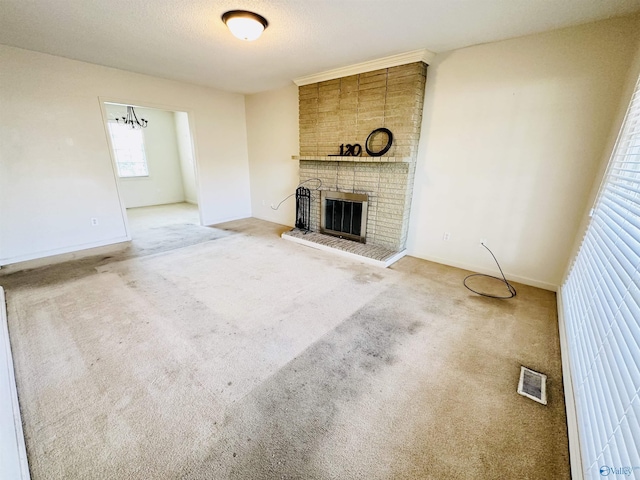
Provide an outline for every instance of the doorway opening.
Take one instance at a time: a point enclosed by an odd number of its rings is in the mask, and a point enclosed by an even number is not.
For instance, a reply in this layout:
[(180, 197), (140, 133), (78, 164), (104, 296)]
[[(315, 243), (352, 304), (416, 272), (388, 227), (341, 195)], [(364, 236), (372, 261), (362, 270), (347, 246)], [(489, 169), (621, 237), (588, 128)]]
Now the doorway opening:
[[(128, 232), (135, 247), (155, 251), (163, 244), (180, 242), (187, 232), (203, 228), (198, 203), (198, 192), (197, 169), (188, 113), (121, 103), (103, 102), (107, 129), (119, 195)], [(124, 121), (133, 113), (139, 121), (133, 124)]]

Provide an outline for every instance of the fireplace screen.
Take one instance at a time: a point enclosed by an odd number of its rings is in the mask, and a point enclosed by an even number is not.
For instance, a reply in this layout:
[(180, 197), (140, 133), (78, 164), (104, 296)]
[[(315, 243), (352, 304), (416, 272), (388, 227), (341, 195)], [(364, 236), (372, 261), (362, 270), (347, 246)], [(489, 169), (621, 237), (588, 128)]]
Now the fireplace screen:
[(321, 191), (321, 232), (324, 233), (365, 243), (367, 214), (368, 196), (365, 194), (357, 194), (326, 191)]

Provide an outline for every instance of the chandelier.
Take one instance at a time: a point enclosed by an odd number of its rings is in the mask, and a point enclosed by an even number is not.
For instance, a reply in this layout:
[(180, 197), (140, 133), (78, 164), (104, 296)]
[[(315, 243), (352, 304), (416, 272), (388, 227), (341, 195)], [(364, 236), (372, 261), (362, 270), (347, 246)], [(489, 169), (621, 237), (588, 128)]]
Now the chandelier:
[(133, 106), (127, 106), (127, 116), (125, 117), (116, 118), (117, 123), (131, 126), (132, 129), (139, 128), (146, 128), (149, 122), (143, 118), (138, 119)]

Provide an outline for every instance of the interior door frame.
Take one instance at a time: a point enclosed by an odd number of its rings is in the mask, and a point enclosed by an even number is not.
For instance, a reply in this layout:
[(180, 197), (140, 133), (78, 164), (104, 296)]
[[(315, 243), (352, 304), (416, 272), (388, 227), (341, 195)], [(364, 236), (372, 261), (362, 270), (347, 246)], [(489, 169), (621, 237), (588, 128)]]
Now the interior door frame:
[(109, 120), (105, 106), (106, 103), (125, 105), (130, 105), (135, 107), (156, 109), (165, 111), (186, 113), (188, 117), (190, 139), (193, 156), (193, 162), (194, 172), (196, 179), (196, 192), (198, 205), (198, 212), (200, 225), (203, 225), (202, 211), (201, 206), (201, 191), (197, 145), (195, 137), (195, 118), (192, 110), (174, 105), (163, 104), (112, 97), (99, 96), (98, 99), (103, 121), (104, 130), (109, 149), (113, 176), (119, 201), (127, 239), (131, 240), (131, 232), (126, 211), (126, 206), (120, 188), (120, 183), (118, 179), (117, 166), (111, 136), (109, 132), (108, 123)]

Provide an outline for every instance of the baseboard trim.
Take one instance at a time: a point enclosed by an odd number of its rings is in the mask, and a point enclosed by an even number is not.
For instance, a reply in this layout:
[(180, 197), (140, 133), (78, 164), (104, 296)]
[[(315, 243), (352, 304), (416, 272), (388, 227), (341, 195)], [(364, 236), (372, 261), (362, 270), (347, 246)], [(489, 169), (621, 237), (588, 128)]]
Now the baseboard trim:
[(10, 407), (0, 409), (0, 465), (2, 465), (3, 478), (9, 478), (19, 480), (29, 480), (30, 476), (19, 405), (16, 386), (12, 355), (10, 345), (4, 290), (0, 286), (0, 405)]
[(240, 215), (242, 216), (238, 216), (226, 217), (221, 219), (217, 219), (212, 223), (209, 222), (203, 223), (203, 226), (212, 227), (216, 228), (216, 226), (221, 224), (238, 220), (243, 220), (248, 218), (252, 218), (252, 216), (250, 215)]
[(568, 342), (566, 334), (566, 328), (563, 311), (562, 292), (562, 288), (560, 288), (557, 293), (558, 324), (560, 341), (560, 346), (563, 376), (563, 382), (567, 422), (567, 427), (569, 443), (569, 452), (571, 472), (571, 478), (574, 480), (584, 480), (584, 474), (582, 464), (579, 429), (577, 417), (577, 412), (572, 379)]
[(289, 218), (285, 223), (284, 221), (284, 223), (273, 218), (267, 218), (267, 216), (257, 215), (252, 215), (252, 218), (254, 218), (268, 222), (280, 225), (282, 225), (291, 229), (293, 229), (294, 225), (289, 223), (291, 223)]
[[(410, 256), (441, 264), (474, 272), (491, 275), (496, 275), (497, 269), (490, 269), (473, 265), (457, 262), (442, 258), (429, 256), (425, 256), (412, 253), (409, 253)], [(516, 275), (505, 272), (505, 275), (508, 280), (546, 290), (557, 292), (558, 286), (552, 283), (537, 280), (526, 277)]]
[(131, 240), (131, 236), (124, 236), (85, 244), (77, 245), (44, 251), (34, 253), (10, 258), (0, 259), (0, 266), (12, 265), (15, 264), (60, 255), (74, 253), (86, 250), (113, 245)]

